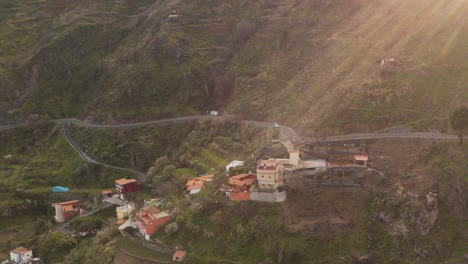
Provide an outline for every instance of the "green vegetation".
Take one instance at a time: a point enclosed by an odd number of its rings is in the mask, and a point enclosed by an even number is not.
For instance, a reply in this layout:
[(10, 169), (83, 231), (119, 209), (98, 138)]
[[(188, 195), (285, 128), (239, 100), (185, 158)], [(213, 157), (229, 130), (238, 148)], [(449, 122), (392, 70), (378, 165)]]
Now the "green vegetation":
[(460, 106), (462, 107), (457, 108), (452, 114), (450, 118), (450, 123), (453, 129), (458, 130), (459, 132), (460, 144), (464, 143), (463, 142), (463, 130), (468, 127), (468, 108), (465, 106)]
[(87, 216), (85, 217), (80, 217), (75, 219), (70, 223), (70, 227), (76, 231), (81, 232), (89, 232), (93, 231), (102, 227), (101, 219), (99, 217), (93, 216)]

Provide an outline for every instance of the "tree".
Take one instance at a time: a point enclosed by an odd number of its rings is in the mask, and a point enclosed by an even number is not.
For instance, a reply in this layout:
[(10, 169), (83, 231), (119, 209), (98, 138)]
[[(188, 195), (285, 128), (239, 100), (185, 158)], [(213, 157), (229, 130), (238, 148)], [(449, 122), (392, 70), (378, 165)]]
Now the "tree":
[(463, 144), (463, 130), (468, 127), (468, 107), (464, 106), (460, 106), (462, 107), (457, 108), (452, 114), (450, 118), (450, 123), (453, 129), (458, 130), (459, 132), (460, 144)]

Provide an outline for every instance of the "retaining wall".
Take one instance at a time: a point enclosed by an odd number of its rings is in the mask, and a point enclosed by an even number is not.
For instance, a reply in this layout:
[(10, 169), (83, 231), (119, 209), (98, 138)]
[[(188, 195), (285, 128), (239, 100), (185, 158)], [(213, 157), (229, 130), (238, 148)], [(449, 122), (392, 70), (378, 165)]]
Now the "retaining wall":
[(267, 202), (273, 203), (278, 202), (284, 202), (286, 199), (286, 192), (284, 191), (282, 192), (270, 192), (272, 193), (266, 192), (251, 192), (250, 195), (250, 200), (254, 201)]

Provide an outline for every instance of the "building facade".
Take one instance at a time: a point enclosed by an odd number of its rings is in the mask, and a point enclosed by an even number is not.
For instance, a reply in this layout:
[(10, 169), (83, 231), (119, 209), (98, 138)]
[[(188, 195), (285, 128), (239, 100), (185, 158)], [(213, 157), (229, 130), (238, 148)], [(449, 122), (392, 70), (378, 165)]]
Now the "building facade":
[(138, 188), (138, 182), (134, 179), (127, 179), (123, 178), (115, 181), (116, 192), (122, 197), (126, 194), (134, 192), (136, 192)]
[(261, 160), (257, 168), (257, 176), (258, 188), (262, 191), (275, 191), (279, 186), (283, 185), (284, 177), (283, 172), (284, 174), (284, 166), (276, 161), (275, 159), (269, 159), (267, 160)]

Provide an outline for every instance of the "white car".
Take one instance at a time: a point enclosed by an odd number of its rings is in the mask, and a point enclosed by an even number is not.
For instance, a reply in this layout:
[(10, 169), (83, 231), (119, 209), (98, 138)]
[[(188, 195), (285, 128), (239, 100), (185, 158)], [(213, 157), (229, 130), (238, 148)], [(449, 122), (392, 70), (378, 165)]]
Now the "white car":
[(274, 122), (272, 126), (275, 128), (279, 128), (281, 126), (279, 124), (275, 123)]

